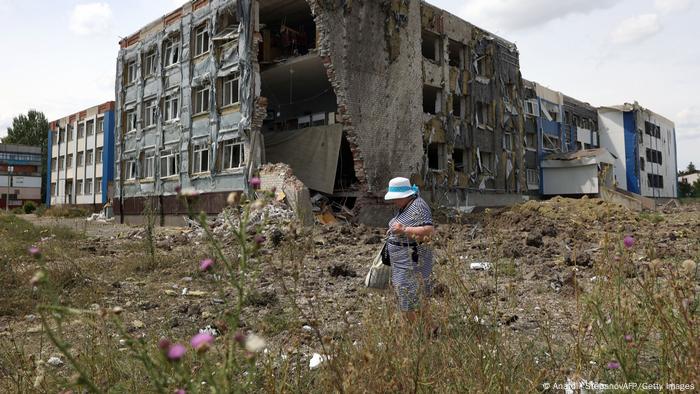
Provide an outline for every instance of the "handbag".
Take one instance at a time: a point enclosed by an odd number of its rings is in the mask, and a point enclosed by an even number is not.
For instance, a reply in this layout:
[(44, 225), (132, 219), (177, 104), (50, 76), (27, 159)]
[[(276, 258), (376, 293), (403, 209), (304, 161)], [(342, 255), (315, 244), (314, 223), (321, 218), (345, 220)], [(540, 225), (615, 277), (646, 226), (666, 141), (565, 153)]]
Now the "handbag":
[(365, 286), (369, 288), (380, 289), (386, 289), (388, 286), (391, 273), (391, 267), (383, 263), (383, 252), (386, 247), (386, 242), (382, 249), (377, 253), (372, 262), (368, 273), (365, 279)]

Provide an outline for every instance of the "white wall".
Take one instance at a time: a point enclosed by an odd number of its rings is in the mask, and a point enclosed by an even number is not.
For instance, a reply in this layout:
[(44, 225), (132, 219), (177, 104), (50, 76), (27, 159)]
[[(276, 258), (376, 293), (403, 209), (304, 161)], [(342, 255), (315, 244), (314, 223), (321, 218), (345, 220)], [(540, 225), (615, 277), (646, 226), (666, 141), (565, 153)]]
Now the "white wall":
[(617, 157), (614, 166), (614, 175), (618, 187), (627, 191), (624, 134), (624, 127), (623, 112), (613, 109), (603, 108), (599, 108), (598, 112), (599, 118), (599, 137), (600, 147), (604, 148)]
[[(677, 197), (676, 179), (677, 175), (676, 162), (676, 151), (674, 135), (675, 129), (673, 122), (648, 110), (639, 111), (636, 118), (638, 135), (643, 135), (643, 142), (639, 147), (639, 153), (641, 157), (645, 159), (645, 166), (643, 171), (640, 172), (641, 195), (648, 197), (656, 197), (673, 198)], [(650, 163), (646, 161), (646, 149), (649, 148), (662, 152), (662, 164)], [(645, 133), (645, 122), (647, 121), (659, 126), (661, 130), (661, 138), (657, 138), (650, 136)], [(651, 188), (649, 184), (647, 174), (651, 173), (663, 176), (663, 188)]]
[(569, 167), (543, 168), (543, 185), (544, 187), (543, 194), (548, 195), (592, 194), (598, 194), (598, 172), (596, 164), (581, 166)]

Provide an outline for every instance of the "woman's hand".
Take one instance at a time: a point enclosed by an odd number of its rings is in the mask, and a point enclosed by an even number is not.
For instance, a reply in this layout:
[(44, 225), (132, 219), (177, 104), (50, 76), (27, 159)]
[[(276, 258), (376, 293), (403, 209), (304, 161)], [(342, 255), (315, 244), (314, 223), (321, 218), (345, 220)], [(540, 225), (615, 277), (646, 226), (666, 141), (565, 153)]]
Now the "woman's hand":
[(402, 224), (397, 222), (398, 223), (395, 223), (391, 226), (390, 231), (391, 233), (400, 235), (405, 233), (406, 228), (407, 227)]

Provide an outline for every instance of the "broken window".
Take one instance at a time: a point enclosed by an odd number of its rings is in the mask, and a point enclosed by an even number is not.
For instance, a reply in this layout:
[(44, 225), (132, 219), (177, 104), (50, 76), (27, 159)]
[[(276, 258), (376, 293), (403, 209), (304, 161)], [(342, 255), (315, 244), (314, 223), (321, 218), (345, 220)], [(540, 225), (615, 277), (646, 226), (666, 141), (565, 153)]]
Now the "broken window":
[(537, 148), (537, 141), (536, 134), (532, 133), (526, 133), (525, 136), (526, 149), (531, 150), (536, 150)]
[(422, 53), (423, 57), (427, 59), (435, 62), (440, 63), (441, 59), (441, 49), (440, 36), (427, 30), (422, 30)]
[(462, 149), (456, 148), (453, 150), (452, 157), (455, 171), (466, 172), (465, 169), (465, 151)]
[(661, 138), (660, 127), (650, 122), (646, 121), (645, 122), (645, 132), (646, 134), (656, 138)]
[(131, 109), (126, 111), (126, 131), (129, 132), (136, 131), (137, 129), (137, 116), (136, 111), (135, 109)]
[(206, 22), (196, 28), (194, 36), (195, 42), (194, 48), (195, 46), (194, 56), (196, 57), (204, 54), (209, 52), (209, 28)]
[(209, 148), (208, 144), (204, 143), (200, 143), (193, 145), (193, 151), (192, 174), (204, 173), (209, 171)]
[(166, 67), (177, 64), (179, 61), (179, 52), (180, 40), (179, 36), (177, 37), (171, 38), (165, 41), (163, 45), (163, 61), (164, 67)]
[(442, 112), (442, 105), (441, 98), (442, 92), (440, 88), (435, 87), (427, 85), (424, 85), (423, 90), (423, 112), (435, 115)]
[(135, 60), (132, 60), (127, 62), (126, 67), (126, 84), (130, 84), (135, 82), (136, 81), (137, 69), (137, 65)]
[(78, 124), (77, 133), (77, 138), (79, 139), (84, 138), (85, 130), (85, 125), (84, 123), (80, 123)]
[(72, 168), (73, 162), (73, 154), (68, 154), (66, 160), (66, 168), (68, 169)]
[(476, 120), (477, 126), (483, 128), (490, 125), (490, 121), (491, 105), (488, 103), (477, 101), (476, 104)]
[(488, 56), (486, 55), (482, 55), (477, 58), (474, 62), (474, 66), (475, 70), (474, 70), (477, 76), (486, 77), (490, 76), (489, 75), (488, 64)]
[(524, 101), (524, 105), (525, 113), (528, 115), (537, 117), (538, 115), (539, 117), (539, 103), (538, 105), (537, 99), (530, 99)]
[(102, 162), (103, 149), (102, 147), (98, 147), (96, 150), (96, 155), (95, 160), (96, 164), (101, 164)]
[(226, 42), (230, 41), (234, 39), (238, 36), (238, 21), (234, 12), (229, 9), (224, 9), (219, 15), (216, 26), (217, 26), (217, 34), (211, 39), (215, 44), (219, 42)]
[(133, 180), (137, 178), (137, 173), (136, 160), (132, 159), (128, 159), (126, 162), (125, 171), (126, 176), (125, 179), (129, 180)]
[(65, 130), (63, 130), (59, 128), (59, 143), (64, 143), (65, 141)]
[(551, 135), (546, 134), (542, 134), (543, 138), (543, 149), (549, 151), (561, 151), (561, 143), (559, 138)]
[(663, 188), (663, 176), (655, 174), (647, 174), (649, 188)]
[(179, 118), (179, 90), (168, 95), (164, 99), (164, 121), (168, 122), (169, 121), (173, 121)]
[(538, 187), (539, 185), (539, 172), (535, 169), (526, 169), (527, 184), (532, 187), (533, 186)]
[(453, 108), (452, 112), (454, 117), (462, 118), (464, 117), (463, 104), (464, 100), (462, 96), (458, 95), (454, 94), (456, 95), (452, 95), (452, 104)]
[(156, 71), (156, 53), (155, 48), (145, 53), (143, 63), (144, 61), (144, 78), (155, 75)]
[(95, 178), (95, 194), (100, 194), (102, 191), (102, 179), (101, 177), (99, 178)]
[(150, 127), (155, 125), (157, 116), (157, 104), (155, 99), (150, 99), (144, 102), (144, 127)]
[(55, 196), (57, 195), (56, 184), (57, 183), (53, 182), (51, 184), (50, 195)]
[(428, 168), (432, 170), (445, 170), (445, 158), (446, 154), (445, 149), (445, 143), (432, 143), (428, 145)]
[(640, 157), (640, 167), (641, 171), (645, 171), (645, 161), (643, 157)]
[(180, 156), (178, 152), (168, 151), (161, 152), (160, 159), (160, 176), (165, 177), (174, 176), (179, 174)]
[(511, 133), (504, 133), (503, 136), (503, 149), (509, 151), (513, 151), (514, 143), (514, 135)]
[(94, 164), (93, 163), (93, 150), (91, 149), (87, 151), (85, 157), (85, 164), (86, 166)]
[(78, 152), (77, 155), (77, 166), (80, 167), (84, 165), (84, 153), (82, 152)]
[(259, 54), (259, 62), (269, 64), (285, 58), (307, 55), (311, 49), (316, 48), (317, 38), (317, 31), (313, 15), (308, 3), (302, 0), (286, 0), (283, 7), (274, 2), (260, 2), (260, 8), (259, 12), (261, 27), (262, 42)]
[(61, 171), (63, 169), (64, 165), (64, 161), (65, 157), (63, 156), (59, 156), (58, 163), (58, 170)]
[(86, 124), (86, 135), (89, 136), (93, 135), (94, 131), (94, 120), (89, 120)]
[(51, 161), (51, 168), (55, 171), (57, 168), (57, 158), (52, 158)]
[(222, 171), (240, 168), (244, 166), (245, 161), (244, 154), (244, 144), (240, 141), (229, 140), (223, 142), (220, 144), (221, 148), (220, 149), (223, 153), (223, 157), (220, 168)]
[(78, 180), (76, 184), (76, 195), (82, 195), (83, 193), (83, 180)]
[(193, 97), (194, 103), (193, 108), (194, 106), (194, 114), (192, 115), (197, 115), (205, 113), (209, 111), (209, 102), (210, 90), (209, 86), (203, 86), (205, 87), (196, 88)]
[(149, 150), (145, 152), (141, 152), (140, 156), (141, 172), (141, 178), (145, 179), (149, 179), (154, 177), (155, 165), (155, 150)]
[(486, 152), (480, 151), (480, 157), (482, 169), (483, 172), (487, 172), (493, 174), (495, 169), (494, 166), (494, 157), (492, 153), (490, 152)]
[(464, 45), (458, 41), (449, 40), (449, 65), (453, 67), (457, 67), (461, 69), (463, 68), (464, 60)]

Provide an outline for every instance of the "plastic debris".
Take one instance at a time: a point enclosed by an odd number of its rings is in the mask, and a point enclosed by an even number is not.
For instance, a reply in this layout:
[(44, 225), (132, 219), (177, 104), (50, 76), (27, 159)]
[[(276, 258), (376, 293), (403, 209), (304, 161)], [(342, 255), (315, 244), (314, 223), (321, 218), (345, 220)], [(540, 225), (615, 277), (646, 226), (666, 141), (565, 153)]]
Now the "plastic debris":
[(53, 356), (55, 357), (51, 357), (47, 360), (47, 364), (48, 364), (54, 367), (59, 367), (63, 365), (65, 363), (58, 357)]
[(483, 270), (485, 271), (490, 269), (491, 268), (491, 264), (488, 262), (474, 262), (470, 264), (470, 269), (475, 270)]
[(318, 353), (314, 353), (311, 358), (309, 364), (309, 368), (312, 370), (318, 368), (322, 362), (326, 361), (326, 357), (321, 355)]

